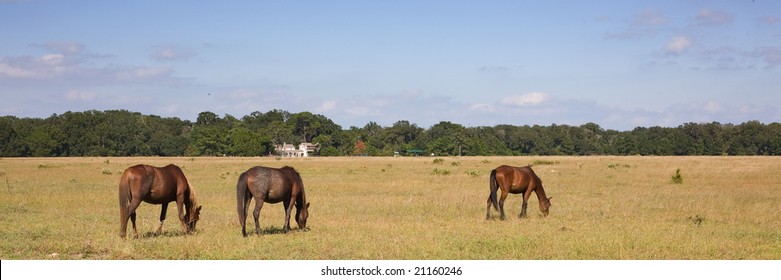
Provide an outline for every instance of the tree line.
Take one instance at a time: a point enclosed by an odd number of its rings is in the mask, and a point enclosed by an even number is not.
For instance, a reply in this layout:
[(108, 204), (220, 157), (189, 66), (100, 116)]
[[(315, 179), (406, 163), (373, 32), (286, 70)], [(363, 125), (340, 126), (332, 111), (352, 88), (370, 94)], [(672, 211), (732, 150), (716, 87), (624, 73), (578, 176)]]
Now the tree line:
[(136, 156), (264, 156), (275, 155), (275, 145), (284, 143), (297, 144), (304, 142), (319, 143), (319, 149), (316, 154), (320, 156), (382, 156), (405, 155), (471, 156), (506, 155), (781, 155), (781, 123), (764, 124), (758, 121), (749, 121), (741, 124), (701, 123), (687, 123), (674, 127), (638, 127), (630, 131), (620, 131), (605, 129), (594, 123), (579, 125), (522, 126), (505, 124), (493, 126), (467, 127), (446, 120), (424, 129), (406, 120), (400, 120), (389, 126), (382, 126), (372, 121), (361, 127), (352, 126), (345, 129), (325, 116), (308, 112), (293, 113), (282, 110), (255, 112), (239, 118), (226, 114), (222, 117), (212, 112), (201, 112), (195, 122), (172, 117), (163, 117), (122, 110), (92, 111), (56, 113), (45, 119), (8, 116), (0, 117), (0, 157)]

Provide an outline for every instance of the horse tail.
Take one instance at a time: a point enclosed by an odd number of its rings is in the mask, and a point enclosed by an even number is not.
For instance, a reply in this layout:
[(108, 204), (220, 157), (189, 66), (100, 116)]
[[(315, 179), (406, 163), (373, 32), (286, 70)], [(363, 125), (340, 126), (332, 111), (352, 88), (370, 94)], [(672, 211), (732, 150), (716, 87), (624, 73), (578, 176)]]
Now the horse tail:
[(498, 208), (498, 204), (497, 195), (498, 185), (496, 179), (496, 169), (491, 170), (490, 179), (490, 185), (489, 183), (490, 189), (490, 198), (493, 206), (496, 210), (500, 210)]
[(120, 228), (121, 232), (120, 233), (123, 238), (125, 233), (125, 232), (129, 215), (130, 215), (128, 207), (129, 202), (131, 198), (131, 185), (133, 178), (131, 174), (124, 173), (120, 179), (118, 195), (119, 199), (120, 217), (120, 222), (121, 226)]
[(236, 188), (237, 188), (237, 208), (239, 221), (242, 222), (245, 220), (246, 212), (245, 206), (246, 204), (246, 197), (248, 192), (247, 179), (248, 174), (245, 172), (240, 175), (238, 180)]

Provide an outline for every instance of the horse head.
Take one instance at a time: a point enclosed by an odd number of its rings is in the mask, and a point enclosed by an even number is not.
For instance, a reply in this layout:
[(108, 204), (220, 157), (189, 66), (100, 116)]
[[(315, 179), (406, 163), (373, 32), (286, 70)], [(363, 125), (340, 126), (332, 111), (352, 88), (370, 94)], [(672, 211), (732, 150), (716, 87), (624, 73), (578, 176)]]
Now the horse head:
[(296, 219), (299, 229), (306, 229), (306, 225), (307, 221), (309, 215), (308, 210), (310, 203), (306, 203), (305, 206), (301, 207), (299, 208), (301, 209), (297, 209), (296, 215)]
[(543, 214), (544, 217), (547, 217), (549, 214), (549, 209), (551, 205), (550, 199), (552, 199), (552, 197), (547, 197), (545, 201), (540, 203), (540, 209)]
[(196, 228), (196, 225), (199, 220), (200, 216), (200, 212), (202, 208), (202, 204), (201, 206), (197, 206), (194, 210), (189, 210), (188, 220), (187, 224), (188, 232), (194, 232)]

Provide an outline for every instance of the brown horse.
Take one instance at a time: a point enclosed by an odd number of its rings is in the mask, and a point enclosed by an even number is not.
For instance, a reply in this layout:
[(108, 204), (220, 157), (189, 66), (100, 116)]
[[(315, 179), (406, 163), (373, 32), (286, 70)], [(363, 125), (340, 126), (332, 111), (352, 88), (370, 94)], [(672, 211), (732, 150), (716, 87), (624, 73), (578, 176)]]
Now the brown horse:
[(252, 198), (256, 199), (254, 213), (255, 230), (256, 234), (261, 234), (259, 223), (260, 212), (264, 202), (272, 204), (282, 202), (285, 208), (285, 221), (283, 229), (286, 234), (290, 229), (290, 219), (293, 205), (297, 208), (295, 216), (299, 229), (305, 229), (307, 220), (309, 215), (308, 210), (310, 204), (306, 200), (303, 183), (300, 175), (296, 170), (291, 167), (286, 166), (279, 169), (259, 166), (255, 166), (241, 174), (237, 183), (237, 208), (239, 221), (242, 227), (242, 232), (243, 236), (247, 236), (246, 229), (246, 222), (247, 210)]
[[(523, 194), (523, 202), (522, 209), (520, 213), (521, 218), (526, 217), (527, 203), (532, 192), (536, 192), (539, 203), (539, 208), (545, 218), (549, 214), (550, 202), (551, 197), (547, 197), (543, 188), (543, 185), (540, 179), (531, 168), (531, 166), (519, 167), (502, 165), (491, 171), (490, 178), (490, 193), (487, 202), (487, 208), (486, 219), (490, 219), (490, 211), (491, 205), (501, 213), (501, 219), (505, 219), (504, 202), (509, 194)], [(501, 198), (497, 201), (497, 189), (501, 189)]]
[[(179, 219), (181, 223), (183, 231), (187, 234), (195, 230), (196, 224), (199, 219), (201, 206), (197, 205), (194, 191), (179, 167), (175, 165), (168, 165), (164, 167), (157, 167), (146, 165), (136, 165), (126, 169), (121, 177), (119, 185), (120, 227), (120, 237), (125, 238), (126, 234), (128, 217), (132, 222), (134, 237), (138, 239), (138, 233), (136, 227), (136, 210), (142, 201), (151, 204), (163, 204), (160, 216), (160, 223), (155, 234), (160, 234), (166, 215), (167, 207), (169, 202), (176, 201)], [(186, 208), (186, 214), (182, 213)]]

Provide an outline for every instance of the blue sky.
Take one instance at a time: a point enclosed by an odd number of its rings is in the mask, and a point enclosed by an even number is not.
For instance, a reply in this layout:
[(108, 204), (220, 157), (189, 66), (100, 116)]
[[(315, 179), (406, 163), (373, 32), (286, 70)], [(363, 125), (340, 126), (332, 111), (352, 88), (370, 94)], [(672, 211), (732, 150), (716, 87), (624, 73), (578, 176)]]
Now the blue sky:
[(583, 124), (591, 121), (609, 129), (628, 130), (638, 126), (675, 126), (687, 122), (740, 123), (754, 119), (766, 123), (781, 121), (781, 2), (768, 0), (692, 1), (174, 1), (72, 1), (0, 0), (0, 115), (44, 117), (69, 111), (124, 109), (149, 114), (194, 120), (203, 110), (240, 117), (255, 111), (281, 109), (293, 112), (307, 111), (325, 115), (345, 128), (373, 121), (386, 126), (403, 119), (425, 128), (444, 120), (469, 126)]

